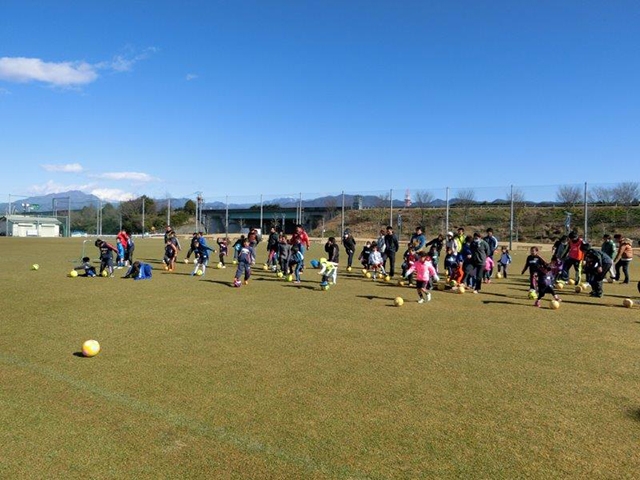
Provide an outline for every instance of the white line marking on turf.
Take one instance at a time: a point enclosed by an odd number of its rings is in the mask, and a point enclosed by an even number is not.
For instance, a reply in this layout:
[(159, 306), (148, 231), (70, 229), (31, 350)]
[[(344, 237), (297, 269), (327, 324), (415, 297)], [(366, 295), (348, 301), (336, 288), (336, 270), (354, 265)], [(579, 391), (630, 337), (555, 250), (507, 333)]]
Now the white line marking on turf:
[(347, 466), (337, 466), (315, 460), (308, 456), (299, 456), (290, 454), (280, 449), (274, 448), (260, 441), (235, 433), (224, 427), (216, 427), (205, 423), (139, 400), (128, 395), (109, 391), (92, 384), (57, 371), (51, 368), (33, 363), (21, 358), (0, 353), (0, 362), (6, 365), (22, 368), (43, 376), (52, 380), (61, 381), (75, 388), (95, 395), (111, 402), (116, 403), (167, 422), (176, 427), (183, 428), (202, 436), (227, 443), (251, 453), (259, 453), (277, 458), (286, 462), (294, 464), (310, 471), (317, 471), (333, 476), (354, 479), (367, 479), (378, 478), (358, 472)]

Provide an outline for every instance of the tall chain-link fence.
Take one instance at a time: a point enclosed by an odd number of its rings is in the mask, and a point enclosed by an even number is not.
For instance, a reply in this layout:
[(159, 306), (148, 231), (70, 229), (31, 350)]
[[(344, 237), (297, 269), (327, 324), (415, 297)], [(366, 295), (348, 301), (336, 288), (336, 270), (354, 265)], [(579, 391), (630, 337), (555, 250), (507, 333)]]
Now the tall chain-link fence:
[(76, 231), (84, 231), (90, 234), (112, 234), (123, 228), (136, 234), (160, 232), (167, 223), (186, 231), (201, 230), (211, 234), (236, 234), (255, 227), (267, 232), (272, 226), (289, 234), (300, 223), (315, 237), (340, 236), (347, 227), (360, 238), (375, 238), (382, 227), (391, 225), (401, 237), (410, 235), (420, 224), (428, 236), (442, 234), (463, 226), (467, 232), (484, 231), (490, 227), (503, 242), (548, 243), (571, 230), (576, 230), (596, 244), (604, 233), (619, 233), (632, 238), (640, 238), (640, 188), (637, 182), (624, 182), (616, 184), (590, 184), (584, 183), (538, 186), (457, 187), (394, 189), (375, 191), (328, 191), (269, 194), (218, 195), (200, 191), (193, 199), (152, 199), (146, 196), (117, 204), (99, 200), (79, 203), (63, 194), (49, 206), (39, 205), (36, 210), (21, 197), (13, 196), (13, 201), (0, 206), (9, 215), (33, 215), (62, 217), (69, 222), (63, 233), (69, 235)]

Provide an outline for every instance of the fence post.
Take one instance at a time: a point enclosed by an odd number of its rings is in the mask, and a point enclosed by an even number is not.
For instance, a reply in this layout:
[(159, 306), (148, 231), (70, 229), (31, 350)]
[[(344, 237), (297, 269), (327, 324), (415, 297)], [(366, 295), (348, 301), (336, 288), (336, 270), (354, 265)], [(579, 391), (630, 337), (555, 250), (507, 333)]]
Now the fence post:
[(390, 189), (390, 220), (389, 225), (392, 226), (393, 226), (393, 189)]
[(225, 238), (228, 238), (229, 231), (229, 210), (228, 195), (226, 195), (225, 200)]
[(260, 230), (262, 234), (263, 232), (263, 194), (261, 194), (260, 197)]
[(512, 248), (513, 241), (514, 219), (514, 204), (513, 185), (511, 185), (510, 194), (510, 231), (509, 250), (511, 251), (513, 247)]
[(584, 187), (584, 238), (585, 242), (588, 242), (588, 187), (587, 182), (585, 182)]
[(446, 229), (445, 227), (446, 232), (449, 232), (449, 195), (450, 191), (449, 187), (446, 187)]
[(345, 194), (343, 189), (342, 194), (342, 207), (341, 226), (341, 235), (344, 236), (345, 222)]

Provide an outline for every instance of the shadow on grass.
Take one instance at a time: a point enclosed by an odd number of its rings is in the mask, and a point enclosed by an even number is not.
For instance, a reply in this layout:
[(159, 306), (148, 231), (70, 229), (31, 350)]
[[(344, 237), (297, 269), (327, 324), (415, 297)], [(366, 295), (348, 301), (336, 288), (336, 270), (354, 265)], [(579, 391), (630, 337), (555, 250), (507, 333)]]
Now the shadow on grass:
[(393, 302), (394, 298), (388, 297), (379, 296), (375, 295), (357, 295), (357, 297), (362, 298), (364, 298), (370, 300), (378, 299), (381, 300), (385, 300)]
[(522, 307), (522, 303), (513, 301), (503, 300), (483, 300), (482, 303), (486, 305), (493, 304), (498, 304), (514, 306)]
[(73, 356), (83, 358), (91, 358), (89, 357), (85, 357), (83, 353), (80, 351), (78, 351), (73, 353)]
[(287, 283), (285, 286), (288, 288), (304, 289), (309, 290), (316, 290), (316, 288), (315, 286), (307, 285), (295, 284)]
[(203, 281), (210, 283), (217, 284), (231, 288), (238, 288), (233, 286), (233, 281), (212, 280), (210, 279), (203, 279)]
[(628, 408), (626, 412), (626, 416), (629, 418), (638, 422), (640, 422), (640, 408)]

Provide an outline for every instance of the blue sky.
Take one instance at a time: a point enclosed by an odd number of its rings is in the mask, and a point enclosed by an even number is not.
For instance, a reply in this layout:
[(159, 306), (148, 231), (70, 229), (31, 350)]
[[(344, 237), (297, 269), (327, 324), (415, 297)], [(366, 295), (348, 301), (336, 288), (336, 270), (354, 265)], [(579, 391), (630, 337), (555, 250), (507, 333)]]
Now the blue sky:
[(114, 201), (144, 194), (159, 198), (189, 196), (200, 190), (208, 201), (238, 195), (282, 196), (299, 192), (359, 192), (421, 190), (468, 187), (503, 192), (509, 184), (525, 186), (636, 181), (640, 143), (640, 1), (459, 1), (455, 2), (325, 1), (3, 1), (0, 6), (0, 156), (3, 167), (0, 195), (28, 195), (79, 189)]

